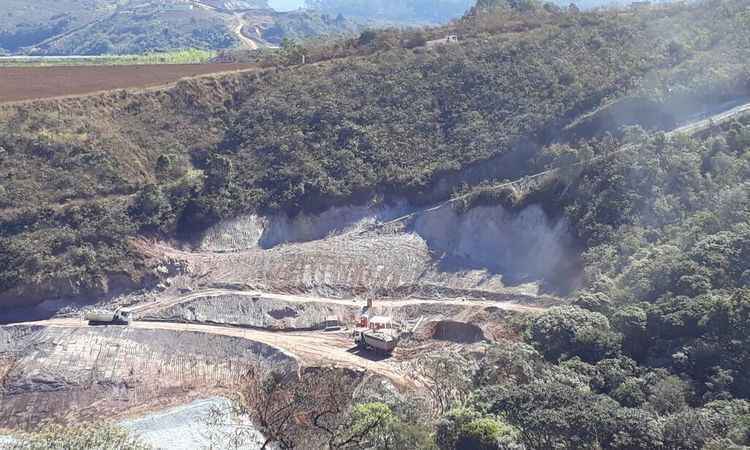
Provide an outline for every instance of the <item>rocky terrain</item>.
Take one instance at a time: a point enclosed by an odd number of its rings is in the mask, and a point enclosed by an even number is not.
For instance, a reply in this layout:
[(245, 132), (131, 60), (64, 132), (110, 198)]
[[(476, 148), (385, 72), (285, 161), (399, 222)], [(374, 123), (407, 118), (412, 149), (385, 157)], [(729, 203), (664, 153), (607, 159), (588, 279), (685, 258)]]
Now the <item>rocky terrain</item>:
[[(186, 405), (159, 411), (136, 418), (119, 422), (119, 425), (128, 430), (143, 441), (157, 448), (167, 448), (175, 450), (191, 450), (197, 448), (212, 448), (221, 450), (233, 448), (230, 442), (226, 442), (226, 436), (237, 432), (238, 428), (234, 426), (231, 401), (226, 398), (218, 397), (197, 400)], [(217, 422), (227, 424), (222, 426), (213, 426)], [(206, 420), (214, 414), (214, 420)], [(249, 426), (245, 422), (241, 426)]]
[[(533, 205), (521, 211), (509, 211), (501, 206), (478, 207), (462, 213), (450, 205), (407, 214), (411, 210), (402, 205), (394, 207), (366, 207), (334, 208), (318, 215), (300, 215), (293, 219), (282, 215), (273, 217), (247, 216), (220, 224), (208, 230), (196, 251), (181, 250), (159, 243), (142, 243), (139, 249), (153, 258), (181, 262), (188, 270), (175, 282), (185, 287), (191, 284), (219, 286), (241, 285), (266, 292), (307, 293), (328, 297), (349, 297), (366, 294), (382, 297), (468, 297), (507, 301), (527, 300), (553, 289), (569, 289), (575, 282), (577, 258), (570, 232), (565, 222), (548, 217), (541, 208)], [(565, 285), (556, 284), (561, 279), (567, 280)]]
[(3, 361), (0, 409), (0, 428), (31, 427), (43, 419), (86, 420), (116, 415), (136, 407), (145, 408), (174, 403), (196, 394), (231, 388), (249, 368), (258, 365), (272, 366), (288, 373), (296, 373), (298, 363), (293, 357), (270, 346), (247, 339), (192, 332), (136, 329), (127, 327), (76, 327), (72, 328), (29, 326), (3, 328), (0, 352)]

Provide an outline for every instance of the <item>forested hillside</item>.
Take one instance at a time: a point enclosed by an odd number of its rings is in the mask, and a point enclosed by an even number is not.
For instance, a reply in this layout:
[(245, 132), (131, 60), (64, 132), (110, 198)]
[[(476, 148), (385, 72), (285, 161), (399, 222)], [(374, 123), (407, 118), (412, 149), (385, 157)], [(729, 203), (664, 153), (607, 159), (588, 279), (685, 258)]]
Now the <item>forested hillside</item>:
[(470, 0), (408, 0), (404, 1), (384, 0), (367, 1), (359, 0), (306, 0), (307, 7), (333, 14), (342, 14), (346, 16), (365, 21), (382, 21), (400, 23), (444, 23), (462, 16), (474, 3)]
[[(475, 11), (443, 29), (364, 31), (359, 37), (300, 46), (287, 42), (283, 49), (262, 59), (265, 70), (183, 82), (168, 90), (140, 93), (117, 92), (82, 98), (3, 106), (0, 110), (0, 301), (33, 303), (58, 295), (100, 296), (149, 284), (143, 258), (131, 244), (132, 237), (157, 237), (186, 244), (209, 225), (249, 212), (294, 214), (367, 201), (405, 200), (416, 207), (476, 189), (476, 201), (519, 207), (537, 203), (552, 217), (568, 219), (580, 253), (580, 283), (561, 306), (514, 325), (517, 339), (466, 356), (464, 370), (445, 370), (450, 399), (434, 422), (399, 411), (389, 430), (414, 448), (551, 449), (724, 449), (750, 445), (750, 332), (750, 118), (740, 117), (690, 136), (663, 132), (748, 99), (750, 92), (750, 1), (710, 0), (705, 2), (623, 11), (583, 12), (530, 2)], [(487, 186), (554, 168), (560, 168), (539, 185), (509, 197)], [(456, 34), (460, 42), (427, 46), (428, 40)]]
[[(479, 182), (458, 176), (466, 167), (506, 155), (516, 155), (514, 164), (495, 164), (489, 176), (514, 179), (534, 169), (529, 164), (541, 147), (564, 135), (565, 128), (603, 105), (616, 111), (617, 99), (650, 96), (646, 104), (657, 118), (641, 125), (658, 128), (676, 120), (667, 101), (680, 100), (684, 111), (701, 110), (704, 103), (720, 102), (747, 91), (748, 19), (742, 0), (629, 13), (578, 13), (539, 9), (521, 12), (505, 10), (471, 16), (447, 31), (461, 34), (459, 44), (426, 49), (418, 44), (441, 33), (439, 28), (424, 34), (408, 31), (365, 32), (360, 38), (304, 49), (312, 61), (335, 58), (329, 62), (211, 80), (182, 83), (167, 93), (123, 94), (4, 108), (0, 133), (3, 217), (2, 289), (62, 284), (107, 290), (105, 281), (112, 273), (136, 273), (137, 258), (123, 257), (126, 238), (138, 232), (193, 233), (215, 221), (249, 211), (318, 210), (332, 204), (359, 201), (377, 195), (407, 197), (416, 203), (434, 201), (451, 193), (433, 193), (439, 179)], [(283, 51), (278, 64), (295, 64), (294, 47)]]
[(171, 0), (148, 2), (118, 1), (64, 0), (31, 5), (24, 1), (8, 0), (0, 13), (0, 54), (74, 55), (138, 54), (187, 49), (221, 50), (239, 47), (243, 39), (237, 34), (243, 29), (262, 46), (264, 37), (252, 35), (256, 27), (268, 29), (271, 36), (267, 41), (277, 45), (283, 38), (300, 39), (342, 34), (354, 31), (354, 25), (342, 16), (331, 18), (320, 12), (312, 11), (278, 13), (270, 9), (265, 0), (238, 2), (211, 1), (194, 3)]
[[(750, 298), (750, 117), (718, 128), (704, 137), (668, 139), (658, 135), (649, 137), (636, 128), (626, 136), (633, 149), (570, 171), (539, 193), (551, 208), (559, 208), (574, 224), (585, 247), (583, 286), (570, 306), (554, 308), (528, 323), (524, 332), (528, 345), (503, 345), (484, 356), (470, 383), (470, 402), (447, 413), (437, 427), (439, 448), (470, 448), (469, 443), (485, 442), (481, 448), (525, 448), (684, 449), (728, 449), (750, 444), (750, 387), (744, 374), (750, 365), (747, 328)], [(592, 146), (551, 146), (543, 152), (542, 160), (555, 167), (591, 157), (592, 151), (615, 150), (614, 143), (598, 142)]]

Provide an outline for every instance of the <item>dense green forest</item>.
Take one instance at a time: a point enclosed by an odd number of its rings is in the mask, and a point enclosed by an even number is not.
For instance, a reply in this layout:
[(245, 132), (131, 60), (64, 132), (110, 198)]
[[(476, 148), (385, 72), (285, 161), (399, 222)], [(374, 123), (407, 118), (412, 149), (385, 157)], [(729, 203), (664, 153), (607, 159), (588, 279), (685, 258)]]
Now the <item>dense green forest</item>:
[[(467, 380), (468, 399), (437, 421), (437, 443), (440, 448), (482, 448), (727, 449), (750, 445), (750, 385), (745, 374), (750, 366), (748, 331), (750, 303), (750, 117), (697, 138), (648, 136), (638, 129), (630, 130), (626, 139), (635, 145), (632, 150), (586, 165), (546, 186), (542, 195), (572, 221), (586, 247), (584, 254), (585, 279), (571, 306), (553, 308), (524, 326), (524, 344), (503, 344), (490, 349)], [(598, 141), (595, 146), (553, 146), (545, 149), (540, 160), (555, 166), (616, 148)]]

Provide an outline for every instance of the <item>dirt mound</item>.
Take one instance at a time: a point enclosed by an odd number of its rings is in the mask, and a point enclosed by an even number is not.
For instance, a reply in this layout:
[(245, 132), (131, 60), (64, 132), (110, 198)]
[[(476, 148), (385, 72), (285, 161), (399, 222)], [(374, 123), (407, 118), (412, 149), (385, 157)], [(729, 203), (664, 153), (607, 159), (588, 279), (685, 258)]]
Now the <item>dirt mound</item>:
[(437, 340), (449, 341), (459, 343), (475, 343), (487, 340), (485, 333), (479, 326), (470, 323), (448, 320), (432, 322), (425, 325), (424, 329), (418, 333), (421, 338), (429, 338)]
[(196, 294), (186, 301), (161, 308), (156, 307), (138, 314), (140, 318), (147, 320), (167, 321), (193, 323), (226, 324), (263, 329), (286, 330), (305, 330), (322, 329), (327, 317), (334, 316), (344, 323), (351, 323), (361, 307), (351, 305), (317, 302), (304, 303), (300, 302), (290, 302), (266, 296), (247, 295), (239, 292), (238, 293)]

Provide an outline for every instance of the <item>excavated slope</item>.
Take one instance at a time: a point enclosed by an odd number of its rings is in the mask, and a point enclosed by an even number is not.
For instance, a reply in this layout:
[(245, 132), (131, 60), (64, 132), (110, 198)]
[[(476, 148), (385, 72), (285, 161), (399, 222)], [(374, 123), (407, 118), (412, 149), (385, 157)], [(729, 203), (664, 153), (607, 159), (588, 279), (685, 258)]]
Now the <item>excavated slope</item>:
[(344, 297), (368, 293), (378, 296), (403, 297), (414, 295), (434, 297), (459, 296), (505, 300), (514, 295), (538, 295), (541, 287), (552, 287), (559, 279), (576, 280), (574, 271), (577, 255), (567, 221), (549, 218), (539, 206), (533, 205), (519, 211), (510, 211), (500, 206), (480, 206), (463, 213), (449, 205), (415, 213), (402, 220), (392, 220), (410, 209), (402, 205), (391, 208), (335, 208), (318, 215), (260, 217), (253, 215), (222, 223), (208, 230), (196, 252), (183, 252), (164, 247), (143, 246), (155, 256), (166, 256), (189, 261), (191, 274), (205, 285), (240, 283), (266, 292), (307, 293), (330, 297)]
[(2, 332), (12, 337), (11, 343), (1, 344), (0, 353), (7, 363), (0, 394), (0, 428), (30, 428), (43, 419), (66, 420), (85, 420), (100, 419), (121, 414), (127, 410), (172, 402), (193, 392), (232, 388), (250, 367), (257, 365), (273, 366), (277, 370), (288, 373), (297, 373), (298, 365), (294, 358), (270, 346), (245, 339), (200, 333), (113, 327), (65, 328), (16, 326), (4, 328)]

